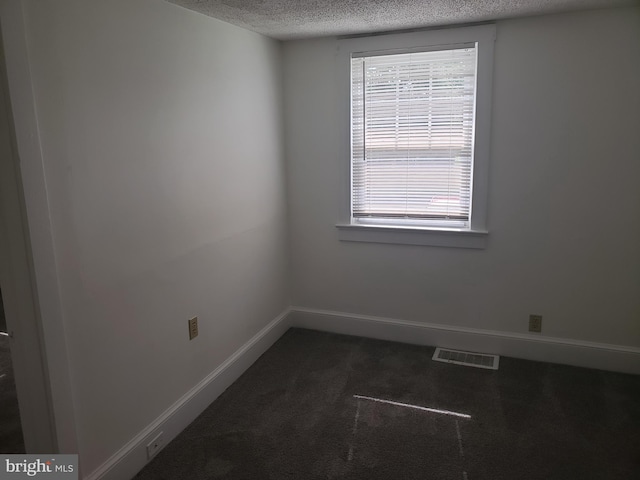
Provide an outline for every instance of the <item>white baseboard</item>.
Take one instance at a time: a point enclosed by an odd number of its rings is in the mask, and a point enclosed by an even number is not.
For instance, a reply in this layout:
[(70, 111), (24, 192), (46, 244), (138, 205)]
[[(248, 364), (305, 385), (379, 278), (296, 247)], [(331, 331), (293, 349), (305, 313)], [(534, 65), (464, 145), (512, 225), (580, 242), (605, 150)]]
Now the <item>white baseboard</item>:
[(166, 445), (200, 414), (289, 329), (289, 309), (287, 309), (259, 332), (221, 365), (183, 396), (160, 416), (126, 444), (108, 460), (85, 478), (87, 480), (129, 480), (148, 463), (146, 449), (146, 445), (159, 431), (163, 431)]
[(423, 323), (378, 317), (297, 307), (291, 307), (290, 319), (292, 327), (297, 327), (406, 343), (433, 346), (501, 355), (531, 360), (541, 361), (635, 374), (640, 374), (640, 348), (541, 336), (537, 334), (523, 334)]
[(415, 322), (386, 318), (297, 307), (291, 307), (278, 316), (228, 359), (125, 445), (101, 466), (87, 476), (85, 480), (129, 480), (147, 464), (146, 445), (160, 430), (164, 432), (165, 443), (169, 443), (199, 415), (291, 327), (296, 327), (399, 342), (491, 353), (519, 358), (636, 374), (640, 374), (640, 348), (539, 336)]

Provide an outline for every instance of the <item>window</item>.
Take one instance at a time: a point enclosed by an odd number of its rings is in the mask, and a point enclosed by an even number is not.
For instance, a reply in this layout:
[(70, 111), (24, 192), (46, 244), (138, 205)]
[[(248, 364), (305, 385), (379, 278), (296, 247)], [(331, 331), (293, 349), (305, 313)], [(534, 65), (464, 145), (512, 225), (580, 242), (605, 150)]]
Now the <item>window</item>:
[(351, 96), (352, 106), (352, 216), (355, 222), (389, 219), (394, 224), (412, 223), (426, 226), (468, 228), (471, 208), (471, 180), (475, 93), (476, 50), (474, 45), (454, 49), (352, 58)]
[[(340, 226), (342, 240), (382, 241), (385, 235), (390, 243), (404, 243), (483, 247), (486, 240), (486, 208), (492, 59), (494, 26), (475, 27), (346, 40), (342, 56), (349, 69), (349, 107), (350, 210), (348, 221)], [(357, 51), (368, 40), (376, 44), (386, 43), (388, 48)], [(451, 240), (456, 234), (470, 234), (472, 241)], [(438, 239), (424, 241), (425, 236)], [(402, 235), (410, 241), (401, 241)]]

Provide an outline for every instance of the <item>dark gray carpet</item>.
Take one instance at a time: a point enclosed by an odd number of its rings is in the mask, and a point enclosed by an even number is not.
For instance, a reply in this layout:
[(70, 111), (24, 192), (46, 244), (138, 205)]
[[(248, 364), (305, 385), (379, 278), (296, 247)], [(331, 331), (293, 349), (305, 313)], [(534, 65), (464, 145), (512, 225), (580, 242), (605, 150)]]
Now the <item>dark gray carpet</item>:
[[(25, 453), (25, 448), (23, 439), (17, 398), (8, 337), (0, 335), (0, 453)], [(0, 293), (0, 332), (6, 332), (7, 330), (1, 291)]]
[[(640, 478), (640, 377), (501, 357), (499, 372), (432, 362), (433, 348), (409, 345), (295, 329), (290, 330), (135, 478), (140, 479), (279, 479), (440, 480), (621, 479)], [(470, 415), (466, 418), (354, 397), (357, 395)]]
[(25, 453), (25, 449), (20, 421), (20, 417), (17, 399), (9, 346), (9, 338), (5, 336), (0, 336), (0, 454), (5, 453)]

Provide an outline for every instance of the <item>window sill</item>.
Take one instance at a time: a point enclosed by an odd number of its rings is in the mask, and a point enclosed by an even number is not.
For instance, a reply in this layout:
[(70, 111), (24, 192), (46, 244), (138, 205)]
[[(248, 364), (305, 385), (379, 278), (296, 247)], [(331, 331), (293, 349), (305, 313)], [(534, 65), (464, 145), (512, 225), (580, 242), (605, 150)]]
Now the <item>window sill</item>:
[(486, 248), (488, 231), (472, 230), (438, 229), (432, 228), (366, 225), (345, 224), (337, 224), (339, 240), (344, 241), (396, 244), (461, 248), (482, 249)]

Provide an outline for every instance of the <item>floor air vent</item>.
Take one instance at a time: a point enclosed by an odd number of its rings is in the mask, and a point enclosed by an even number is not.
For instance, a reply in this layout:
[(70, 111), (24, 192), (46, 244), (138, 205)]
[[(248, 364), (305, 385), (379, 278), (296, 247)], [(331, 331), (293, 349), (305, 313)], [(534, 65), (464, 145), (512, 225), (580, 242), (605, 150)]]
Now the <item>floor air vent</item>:
[(451, 363), (480, 368), (497, 370), (499, 365), (499, 355), (491, 355), (469, 352), (446, 349), (436, 348), (433, 356), (433, 360), (447, 363)]

